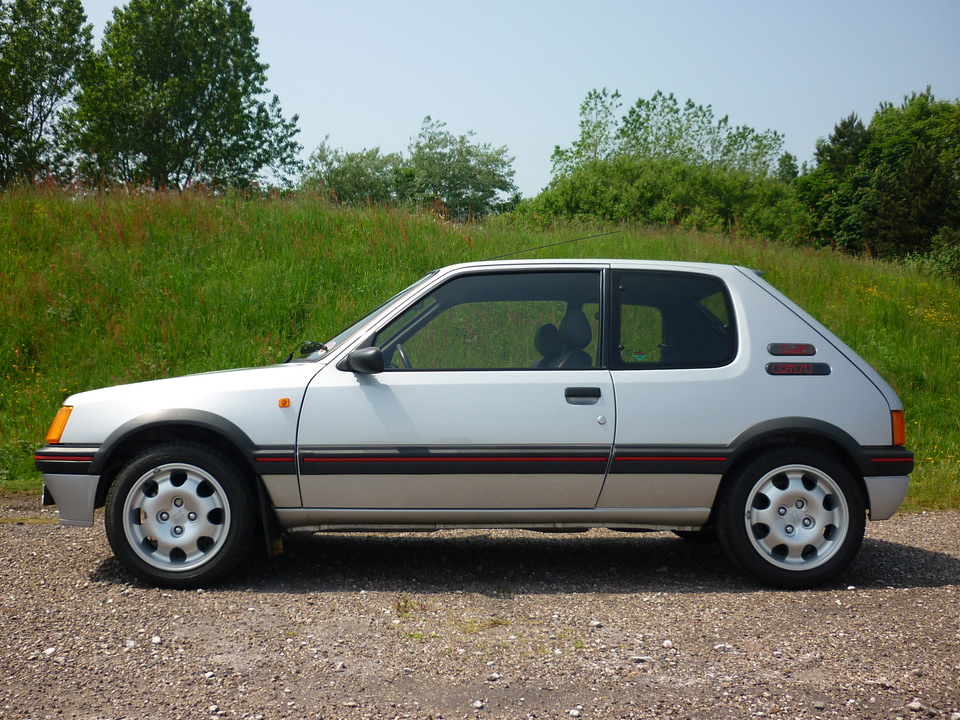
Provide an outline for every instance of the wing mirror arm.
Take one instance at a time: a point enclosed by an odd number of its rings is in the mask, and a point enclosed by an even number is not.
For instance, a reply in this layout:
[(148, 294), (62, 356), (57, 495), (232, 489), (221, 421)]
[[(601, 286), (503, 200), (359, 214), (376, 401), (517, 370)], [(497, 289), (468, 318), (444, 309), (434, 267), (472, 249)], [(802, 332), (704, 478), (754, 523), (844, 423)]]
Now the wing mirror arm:
[(374, 346), (357, 349), (349, 353), (337, 366), (339, 370), (352, 372), (360, 374), (375, 374), (383, 372), (385, 367), (382, 351), (379, 347)]

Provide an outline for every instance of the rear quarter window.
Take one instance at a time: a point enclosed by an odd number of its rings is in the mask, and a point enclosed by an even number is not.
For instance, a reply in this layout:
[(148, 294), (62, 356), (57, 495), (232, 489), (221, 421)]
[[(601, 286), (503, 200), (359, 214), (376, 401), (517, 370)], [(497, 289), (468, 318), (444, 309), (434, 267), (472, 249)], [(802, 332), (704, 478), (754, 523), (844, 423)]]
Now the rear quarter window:
[(736, 323), (729, 292), (722, 281), (712, 275), (655, 271), (615, 271), (613, 285), (612, 350), (612, 367), (622, 369), (689, 368), (718, 367), (730, 363), (736, 355), (738, 343)]

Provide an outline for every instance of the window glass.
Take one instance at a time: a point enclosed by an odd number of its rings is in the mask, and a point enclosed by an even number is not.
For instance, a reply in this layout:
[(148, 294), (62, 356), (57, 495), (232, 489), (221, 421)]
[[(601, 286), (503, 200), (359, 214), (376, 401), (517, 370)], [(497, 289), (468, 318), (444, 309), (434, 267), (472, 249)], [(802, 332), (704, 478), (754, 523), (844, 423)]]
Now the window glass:
[(378, 333), (373, 342), (382, 349), (389, 368), (423, 370), (554, 368), (596, 367), (598, 342), (600, 277), (598, 272), (502, 272), (455, 278), (409, 309)]
[(661, 345), (663, 340), (662, 319), (659, 308), (641, 305), (623, 305), (621, 310), (620, 337), (620, 353), (622, 362), (627, 365), (642, 362), (660, 362)]
[(729, 296), (723, 283), (715, 277), (702, 274), (647, 271), (615, 271), (614, 276), (613, 339), (616, 351), (611, 355), (614, 367), (643, 369), (656, 368), (701, 368), (721, 366), (731, 362), (736, 353), (737, 337)]

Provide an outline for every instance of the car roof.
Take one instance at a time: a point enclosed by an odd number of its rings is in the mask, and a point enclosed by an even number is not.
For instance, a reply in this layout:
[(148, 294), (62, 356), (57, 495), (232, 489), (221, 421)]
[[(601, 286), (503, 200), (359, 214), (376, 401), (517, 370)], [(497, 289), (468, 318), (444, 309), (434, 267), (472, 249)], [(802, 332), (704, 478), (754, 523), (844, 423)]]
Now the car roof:
[(602, 259), (580, 258), (563, 258), (559, 259), (532, 259), (486, 260), (453, 264), (439, 269), (444, 274), (465, 269), (498, 268), (576, 267), (589, 268), (656, 269), (668, 271), (692, 271), (709, 272), (715, 274), (728, 274), (732, 271), (737, 272), (755, 272), (750, 269), (728, 264), (637, 259)]

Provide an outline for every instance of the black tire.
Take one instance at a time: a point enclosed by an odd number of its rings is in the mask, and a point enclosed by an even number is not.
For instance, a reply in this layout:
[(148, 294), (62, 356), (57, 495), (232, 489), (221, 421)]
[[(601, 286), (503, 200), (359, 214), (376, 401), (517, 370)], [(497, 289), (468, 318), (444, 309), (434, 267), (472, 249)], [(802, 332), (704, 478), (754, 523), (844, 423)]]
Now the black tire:
[(231, 570), (248, 551), (255, 528), (255, 503), (252, 485), (227, 458), (205, 447), (188, 443), (171, 443), (154, 447), (138, 455), (125, 465), (110, 488), (106, 500), (105, 521), (107, 537), (116, 557), (134, 575), (154, 585), (169, 588), (193, 588), (211, 584)]
[(866, 513), (863, 493), (851, 473), (834, 457), (816, 449), (800, 446), (781, 446), (759, 453), (738, 470), (725, 487), (716, 516), (717, 533), (725, 551), (733, 561), (764, 584), (782, 589), (804, 589), (828, 582), (846, 569), (852, 562), (862, 542)]

